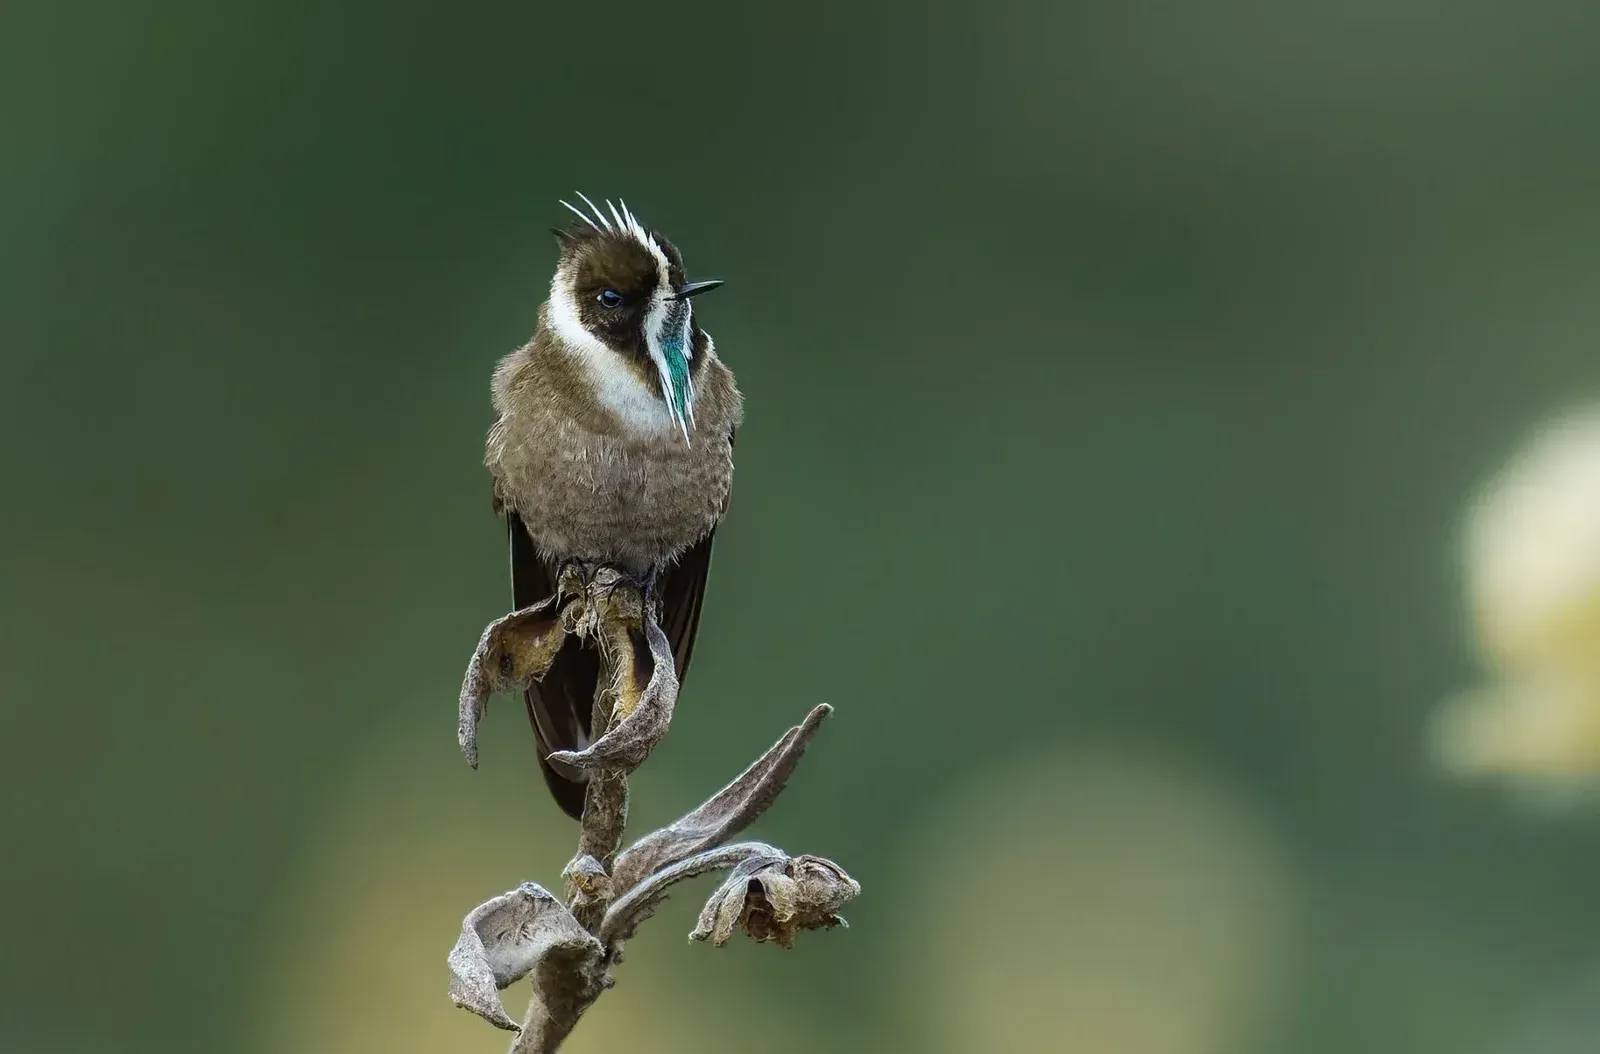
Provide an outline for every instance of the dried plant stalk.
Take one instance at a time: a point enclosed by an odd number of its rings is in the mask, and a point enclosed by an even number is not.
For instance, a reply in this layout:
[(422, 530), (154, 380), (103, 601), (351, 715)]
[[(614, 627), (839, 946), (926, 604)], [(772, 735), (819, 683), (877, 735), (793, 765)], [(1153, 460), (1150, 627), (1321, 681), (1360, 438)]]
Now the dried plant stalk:
[[(544, 674), (569, 635), (596, 649), (602, 666), (591, 719), (596, 738), (584, 751), (553, 753), (553, 760), (588, 771), (588, 783), (577, 852), (563, 872), (565, 904), (535, 883), (525, 883), (469, 912), (450, 958), (452, 1001), (500, 1027), (517, 1031), (512, 1054), (547, 1054), (556, 1050), (589, 1007), (613, 981), (611, 972), (624, 945), (679, 881), (715, 870), (732, 870), (730, 878), (710, 896), (691, 937), (721, 945), (739, 928), (755, 939), (790, 947), (798, 931), (845, 924), (836, 911), (861, 888), (839, 865), (818, 856), (796, 856), (760, 842), (727, 844), (775, 801), (831, 707), (818, 706), (735, 779), (686, 816), (621, 850), (628, 808), (628, 775), (648, 757), (669, 727), (679, 691), (672, 655), (649, 595), (613, 567), (564, 567), (556, 597), (498, 619), (486, 628), (467, 668), (458, 709), (458, 741), (468, 762), (477, 767), (476, 731), (494, 691), (521, 691)], [(507, 1015), (497, 993), (527, 976), (533, 993), (520, 1026)]]

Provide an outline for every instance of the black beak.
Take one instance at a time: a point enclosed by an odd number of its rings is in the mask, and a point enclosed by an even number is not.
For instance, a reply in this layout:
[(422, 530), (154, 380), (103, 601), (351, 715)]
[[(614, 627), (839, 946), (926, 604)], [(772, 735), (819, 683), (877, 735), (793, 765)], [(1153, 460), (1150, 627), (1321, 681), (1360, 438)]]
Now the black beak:
[(680, 300), (685, 300), (716, 288), (724, 284), (722, 280), (707, 280), (698, 282), (690, 282), (678, 287), (671, 299)]

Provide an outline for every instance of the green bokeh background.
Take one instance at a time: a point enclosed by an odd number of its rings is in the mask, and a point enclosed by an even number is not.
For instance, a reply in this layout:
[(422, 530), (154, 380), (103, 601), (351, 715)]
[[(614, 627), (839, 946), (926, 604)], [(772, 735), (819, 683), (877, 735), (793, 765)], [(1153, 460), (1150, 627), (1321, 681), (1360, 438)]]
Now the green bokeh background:
[(493, 362), (527, 337), (552, 266), (559, 196), (620, 196), (681, 246), (695, 274), (729, 279), (701, 311), (748, 398), (734, 504), (718, 548), (696, 665), (671, 736), (639, 779), (638, 824), (661, 823), (722, 782), (818, 700), (838, 710), (761, 836), (840, 859), (866, 886), (847, 931), (812, 936), (793, 951), (681, 947), (701, 889), (675, 898), (580, 1030), (574, 1050), (727, 1051), (770, 1050), (1336, 1054), (1593, 1050), (1594, 1001), (1570, 997), (1600, 963), (1600, 828), (1586, 815), (1534, 821), (1497, 792), (1447, 785), (1428, 766), (1425, 718), (1440, 698), (1475, 679), (1451, 545), (1467, 493), (1530, 424), (1600, 381), (1599, 7), (1566, 2), (1096, 3), (601, 5), (10, 0), (0, 5), (0, 706), (1, 1050), (30, 1054), (503, 1049), (503, 1038), (447, 1004), (443, 958), (468, 907), (526, 878), (555, 883), (573, 833), (542, 794), (517, 706), (491, 712), (478, 774), (455, 755), (453, 702), (472, 642), (510, 598), (481, 455)]

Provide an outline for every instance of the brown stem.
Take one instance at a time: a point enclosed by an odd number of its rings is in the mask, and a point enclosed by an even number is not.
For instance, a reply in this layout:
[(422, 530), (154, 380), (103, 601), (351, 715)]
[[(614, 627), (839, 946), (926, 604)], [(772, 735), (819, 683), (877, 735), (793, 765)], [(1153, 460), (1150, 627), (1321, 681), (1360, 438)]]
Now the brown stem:
[[(628, 782), (626, 772), (591, 771), (588, 777), (577, 854), (566, 873), (569, 908), (582, 926), (592, 933), (598, 928), (612, 899), (612, 884), (608, 873), (622, 841), (628, 810)], [(601, 676), (593, 707), (593, 727), (596, 739), (609, 728), (614, 698), (608, 662), (602, 657)]]
[[(596, 770), (589, 773), (577, 854), (596, 858), (608, 871), (622, 843), (628, 808), (628, 783), (626, 773)], [(613, 686), (615, 674), (610, 661), (603, 657), (599, 682), (593, 706), (593, 738), (597, 739), (609, 729), (617, 695)], [(602, 657), (610, 650), (602, 649)]]
[(605, 966), (588, 961), (582, 963), (554, 960), (545, 962), (532, 979), (534, 995), (520, 1033), (511, 1048), (511, 1054), (554, 1054), (582, 1016), (607, 986)]

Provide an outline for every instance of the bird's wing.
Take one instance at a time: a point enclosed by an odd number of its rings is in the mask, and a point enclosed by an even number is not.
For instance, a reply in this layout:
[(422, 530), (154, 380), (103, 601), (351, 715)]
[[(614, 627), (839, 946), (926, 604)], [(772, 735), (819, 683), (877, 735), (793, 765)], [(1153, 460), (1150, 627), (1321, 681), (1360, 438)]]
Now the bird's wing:
[[(662, 608), (661, 627), (671, 647), (680, 687), (686, 675), (694, 645), (711, 558), (712, 545), (715, 532), (715, 528), (685, 552), (674, 565), (663, 574), (660, 590)], [(736, 436), (736, 430), (729, 433), (730, 451)], [(719, 517), (727, 512), (726, 501), (719, 512)]]
[[(592, 650), (581, 647), (575, 638), (562, 646), (545, 677), (531, 684), (524, 693), (525, 705), (535, 738), (539, 764), (548, 788), (562, 809), (575, 819), (581, 819), (585, 794), (584, 774), (566, 769), (559, 771), (545, 759), (554, 751), (584, 749), (590, 741), (592, 703), (599, 674), (598, 658)], [(507, 508), (505, 514), (508, 527), (514, 610), (520, 610), (554, 594), (556, 586), (554, 570), (540, 557), (516, 510)]]
[(686, 675), (693, 649), (709, 568), (714, 530), (684, 553), (675, 564), (664, 573), (659, 587), (661, 599), (661, 627), (672, 650), (678, 680), (681, 686)]

